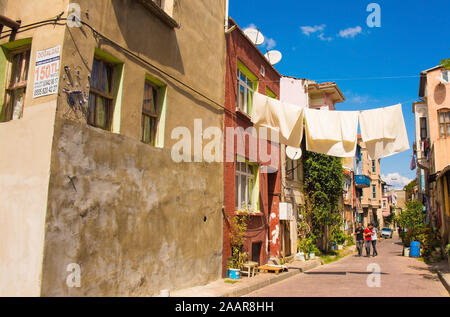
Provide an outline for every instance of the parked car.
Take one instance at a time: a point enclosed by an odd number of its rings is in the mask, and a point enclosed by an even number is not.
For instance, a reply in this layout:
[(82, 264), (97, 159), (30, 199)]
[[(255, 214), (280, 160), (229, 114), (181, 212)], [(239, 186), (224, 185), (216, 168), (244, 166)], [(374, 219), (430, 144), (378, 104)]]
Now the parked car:
[(390, 238), (391, 240), (393, 233), (393, 232), (391, 228), (386, 228), (388, 227), (381, 229), (381, 237), (384, 238)]

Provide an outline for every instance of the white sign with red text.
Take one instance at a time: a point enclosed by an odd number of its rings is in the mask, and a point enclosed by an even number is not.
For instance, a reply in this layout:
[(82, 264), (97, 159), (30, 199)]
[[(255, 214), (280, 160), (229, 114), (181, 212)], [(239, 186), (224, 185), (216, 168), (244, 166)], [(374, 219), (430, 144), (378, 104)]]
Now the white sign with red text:
[(59, 76), (60, 60), (61, 46), (56, 46), (56, 47), (40, 51), (37, 52), (35, 67), (34, 80), (34, 87), (33, 98), (36, 98), (48, 95), (56, 94), (58, 92)]

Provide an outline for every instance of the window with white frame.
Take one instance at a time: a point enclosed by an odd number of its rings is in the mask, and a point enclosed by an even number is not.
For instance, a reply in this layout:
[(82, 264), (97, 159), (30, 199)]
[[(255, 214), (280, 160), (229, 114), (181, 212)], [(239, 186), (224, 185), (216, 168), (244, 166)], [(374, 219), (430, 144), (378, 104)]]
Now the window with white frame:
[(439, 129), (439, 134), (440, 138), (445, 138), (450, 137), (450, 110), (446, 109), (444, 109), (438, 111)]
[(372, 167), (372, 173), (376, 173), (376, 161), (374, 160), (372, 160), (372, 164), (371, 169)]
[(254, 91), (254, 82), (248, 77), (239, 69), (237, 73), (238, 81), (238, 96), (237, 105), (239, 109), (248, 114), (251, 115), (252, 103)]
[(255, 165), (249, 164), (245, 162), (236, 162), (235, 187), (235, 206), (237, 210), (241, 210), (256, 211), (257, 207), (258, 196), (256, 180), (257, 179), (258, 167)]
[(372, 185), (372, 198), (375, 199), (376, 199), (377, 195), (376, 194), (376, 185)]
[(427, 139), (428, 134), (427, 129), (427, 118), (425, 117), (421, 117), (420, 120), (420, 139), (423, 140)]
[(449, 83), (450, 81), (450, 71), (448, 70), (444, 70), (446, 71), (442, 71), (441, 76), (442, 74), (442, 79), (445, 83)]

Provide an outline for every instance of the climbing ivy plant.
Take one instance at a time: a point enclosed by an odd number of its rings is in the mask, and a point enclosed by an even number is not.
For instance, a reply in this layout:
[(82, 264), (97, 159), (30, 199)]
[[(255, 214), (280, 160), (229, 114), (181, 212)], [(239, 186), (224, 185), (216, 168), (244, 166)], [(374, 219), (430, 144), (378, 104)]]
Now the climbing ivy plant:
[(322, 251), (328, 251), (329, 233), (332, 228), (340, 225), (342, 221), (339, 202), (342, 195), (344, 180), (344, 172), (341, 159), (339, 158), (307, 151), (303, 160), (304, 176), (305, 209), (308, 214), (308, 218), (311, 224), (312, 232), (317, 239), (316, 242)]

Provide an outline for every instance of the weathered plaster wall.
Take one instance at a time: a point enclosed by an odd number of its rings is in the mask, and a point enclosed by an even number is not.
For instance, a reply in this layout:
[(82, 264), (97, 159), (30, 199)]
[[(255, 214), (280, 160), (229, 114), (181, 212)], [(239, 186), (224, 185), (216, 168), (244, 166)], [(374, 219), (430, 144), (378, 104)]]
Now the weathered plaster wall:
[[(170, 151), (150, 147), (126, 137), (106, 132), (68, 120), (57, 120), (55, 132), (58, 137), (52, 153), (52, 173), (50, 181), (42, 291), (42, 296), (145, 296), (158, 294), (161, 289), (174, 290), (205, 283), (220, 278), (222, 232), (222, 169), (219, 164), (195, 163), (175, 164), (170, 157)], [(67, 266), (70, 262), (81, 265), (81, 288), (70, 288), (66, 286)]]
[[(224, 1), (199, 0), (195, 1), (175, 1), (174, 7), (176, 19), (182, 26), (178, 29), (171, 29), (136, 0), (77, 0), (72, 2), (80, 3), (82, 20), (92, 26), (99, 32), (120, 45), (137, 54), (144, 60), (152, 64), (208, 97), (220, 105), (224, 104), (225, 56), (224, 13)], [(223, 128), (223, 112), (218, 105), (209, 101), (168, 76), (145, 63), (133, 57), (101, 37), (95, 36), (88, 27), (66, 29), (63, 63), (69, 67), (75, 80), (75, 85), (69, 85), (65, 79), (61, 86), (70, 89), (81, 89), (88, 92), (88, 77), (96, 48), (114, 57), (123, 64), (123, 72), (120, 110), (116, 109), (120, 115), (120, 126), (113, 130), (136, 140), (141, 140), (141, 121), (145, 76), (149, 75), (167, 86), (167, 108), (164, 141), (164, 147), (169, 148), (178, 141), (171, 139), (172, 130), (177, 127), (186, 127), (192, 132), (194, 128), (194, 119), (202, 118), (204, 128), (212, 126)], [(66, 96), (61, 94), (58, 106), (58, 115), (73, 120), (86, 121), (80, 114), (74, 114), (67, 105)]]
[[(33, 99), (34, 63), (37, 51), (61, 45), (65, 28), (53, 25), (46, 25), (38, 28), (32, 28), (16, 35), (16, 40), (32, 38), (31, 57), (23, 115), (21, 119), (0, 124), (0, 235), (0, 296), (40, 296), (42, 261), (43, 257), (45, 217), (47, 205), (48, 186), (50, 171), (50, 161), (54, 122), (56, 109), (56, 95)], [(14, 20), (21, 20), (23, 25), (45, 20), (67, 9), (68, 0), (43, 0), (38, 2), (26, 0), (0, 1), (0, 12)], [(7, 44), (9, 38), (3, 38), (0, 44)], [(5, 26), (4, 31), (9, 30)], [(2, 72), (1, 76), (7, 75)]]
[(56, 102), (52, 102), (33, 107), (25, 108), (23, 119), (0, 124), (0, 251), (0, 296), (40, 296), (41, 268), (44, 244), (44, 229), (50, 168), (50, 159), (53, 131), (53, 125), (56, 108)]

